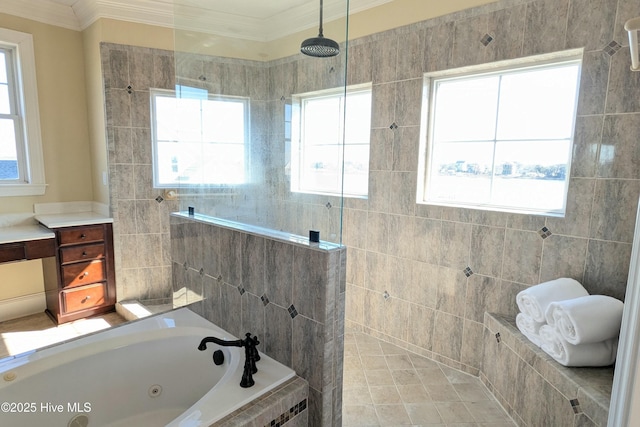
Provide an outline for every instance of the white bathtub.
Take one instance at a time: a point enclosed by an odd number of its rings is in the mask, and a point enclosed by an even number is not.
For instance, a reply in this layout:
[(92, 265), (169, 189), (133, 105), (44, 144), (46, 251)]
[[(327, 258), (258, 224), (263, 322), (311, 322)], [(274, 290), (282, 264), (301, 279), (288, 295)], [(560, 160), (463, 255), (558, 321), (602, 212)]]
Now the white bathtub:
[[(239, 387), (244, 363), (244, 349), (233, 347), (222, 347), (209, 343), (206, 352), (196, 349), (204, 336), (214, 336), (227, 340), (238, 339), (187, 309), (183, 309), (151, 317), (55, 346), (0, 361), (0, 425), (4, 427), (45, 425), (66, 427), (121, 426), (176, 426), (185, 427), (208, 426), (295, 376), (294, 371), (263, 354), (257, 364), (258, 372), (253, 375), (255, 385), (249, 389)], [(224, 364), (216, 366), (211, 358), (215, 349), (221, 349), (225, 356)]]

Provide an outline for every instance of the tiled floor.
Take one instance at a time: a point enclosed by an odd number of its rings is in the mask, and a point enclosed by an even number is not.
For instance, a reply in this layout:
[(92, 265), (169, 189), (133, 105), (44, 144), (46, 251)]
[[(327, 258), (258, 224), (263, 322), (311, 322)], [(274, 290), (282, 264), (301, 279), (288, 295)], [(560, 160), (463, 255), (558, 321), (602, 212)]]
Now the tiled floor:
[[(420, 426), (427, 425), (433, 427), (511, 427), (516, 426), (483, 385), (477, 378), (455, 370), (362, 333), (346, 332), (345, 339), (343, 426)], [(125, 321), (119, 314), (113, 313), (56, 326), (45, 313), (33, 315), (0, 323), (0, 358), (53, 344), (119, 324)]]
[(415, 426), (498, 427), (516, 426), (478, 378), (452, 369), (429, 359), (421, 357), (388, 343), (358, 332), (346, 332), (345, 337), (345, 353), (343, 403), (343, 426), (390, 426), (411, 425)]
[(125, 321), (120, 315), (114, 312), (86, 319), (81, 319), (58, 326), (43, 312), (4, 322), (0, 322), (0, 358), (21, 353), (50, 345), (117, 325)]

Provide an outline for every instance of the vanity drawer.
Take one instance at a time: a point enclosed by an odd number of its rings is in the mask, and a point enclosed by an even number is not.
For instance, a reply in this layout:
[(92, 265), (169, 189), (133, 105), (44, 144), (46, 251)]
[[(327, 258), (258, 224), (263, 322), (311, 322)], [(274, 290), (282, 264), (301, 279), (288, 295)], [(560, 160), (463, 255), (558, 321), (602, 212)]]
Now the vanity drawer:
[(95, 261), (72, 264), (63, 266), (62, 270), (63, 288), (78, 286), (105, 280), (105, 272), (103, 260), (95, 260)]
[(59, 241), (60, 245), (75, 244), (81, 243), (103, 241), (105, 237), (104, 228), (101, 224), (96, 226), (87, 226), (60, 230), (58, 233)]
[(10, 243), (0, 244), (0, 263), (15, 261), (38, 259), (56, 256), (55, 255), (56, 251), (55, 239), (51, 238), (43, 239)]
[(62, 296), (65, 312), (72, 312), (86, 309), (101, 305), (105, 303), (105, 286), (102, 282), (94, 285), (85, 286), (81, 288), (69, 289), (62, 291)]
[(0, 263), (8, 262), (26, 259), (25, 246), (23, 243), (11, 243), (0, 245)]
[(60, 259), (62, 264), (78, 261), (86, 261), (104, 257), (105, 253), (105, 246), (102, 242), (97, 244), (93, 244), (61, 248), (60, 251)]

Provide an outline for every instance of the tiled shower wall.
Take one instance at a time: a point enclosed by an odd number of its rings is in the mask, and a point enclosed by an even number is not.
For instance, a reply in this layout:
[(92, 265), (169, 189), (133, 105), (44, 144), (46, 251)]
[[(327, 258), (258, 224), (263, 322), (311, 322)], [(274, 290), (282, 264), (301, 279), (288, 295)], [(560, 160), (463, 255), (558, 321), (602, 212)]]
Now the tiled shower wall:
[(342, 370), (344, 346), (344, 316), (346, 261), (346, 248), (332, 244), (310, 244), (306, 239), (240, 224), (221, 221), (198, 215), (194, 218), (181, 214), (172, 214), (170, 221), (174, 290), (187, 289), (195, 301), (190, 308), (237, 337), (242, 337), (248, 332), (258, 336), (260, 342), (259, 349), (294, 370), (309, 383), (309, 426), (340, 426), (342, 414)]
[[(131, 46), (103, 43), (101, 49), (106, 106), (110, 184), (110, 202), (114, 218), (114, 234), (118, 296), (120, 300), (131, 299), (151, 300), (171, 298), (170, 248), (168, 214), (193, 205), (199, 213), (307, 236), (309, 229), (321, 230), (321, 240), (340, 242), (341, 214), (341, 200), (337, 197), (297, 194), (289, 192), (288, 157), (285, 139), (285, 106), (292, 94), (337, 87), (344, 82), (344, 57), (325, 59), (291, 57), (267, 63), (190, 54)], [(176, 83), (206, 89), (211, 93), (250, 97), (251, 135), (251, 183), (238, 188), (215, 191), (204, 189), (176, 189), (182, 194), (179, 200), (169, 200), (163, 189), (153, 189), (150, 117), (150, 88), (174, 89)]]
[(175, 89), (173, 52), (104, 43), (101, 46), (102, 69), (104, 82), (110, 188), (110, 204), (114, 221), (114, 244), (117, 294), (119, 300), (137, 299), (141, 300), (166, 299), (171, 297), (171, 270), (169, 224), (169, 214), (179, 209), (178, 201), (163, 200), (162, 190), (152, 189), (152, 159), (149, 92), (149, 88)]
[[(189, 290), (188, 295), (204, 296), (205, 300), (194, 307), (202, 314), (239, 337), (249, 330), (261, 337), (263, 351), (292, 368), (309, 382), (309, 425), (340, 425), (346, 260), (343, 246), (332, 251), (304, 250), (300, 246), (254, 235), (190, 221), (182, 228), (169, 224), (170, 213), (193, 205), (198, 213), (305, 235), (309, 229), (319, 229), (323, 240), (340, 240), (340, 198), (290, 194), (286, 172), (284, 108), (291, 94), (339, 86), (344, 80), (344, 67), (340, 66), (341, 58), (322, 61), (285, 59), (270, 64), (104, 43), (101, 47), (106, 100), (111, 202), (114, 219), (114, 236), (118, 293), (119, 299), (158, 300), (170, 299), (175, 291)], [(219, 94), (250, 97), (251, 112), (251, 184), (239, 188), (212, 192), (205, 189), (176, 189), (182, 194), (179, 200), (169, 200), (163, 190), (153, 188), (149, 104), (151, 88), (174, 89), (175, 82)], [(275, 267), (276, 277), (269, 276)]]
[[(505, 0), (349, 42), (348, 84), (373, 82), (373, 100), (369, 198), (345, 200), (343, 239), (349, 250), (347, 269), (347, 324), (471, 373), (479, 373), (483, 351), (483, 313), (487, 311), (515, 315), (514, 296), (520, 289), (564, 275), (581, 281), (589, 291), (624, 298), (636, 208), (640, 191), (640, 154), (637, 143), (640, 126), (640, 73), (631, 73), (628, 40), (622, 26), (627, 19), (640, 15), (640, 4), (635, 0)], [(415, 204), (422, 82), (422, 73), (569, 49), (585, 48), (566, 218), (555, 218), (421, 205)], [(103, 45), (112, 192), (120, 298), (170, 295), (168, 212), (178, 209), (176, 201), (155, 201), (161, 194), (151, 188), (148, 87), (173, 87), (173, 53), (125, 46)], [(323, 238), (330, 239), (340, 221), (339, 200), (318, 196), (293, 195), (289, 193), (284, 138), (284, 104), (291, 94), (340, 85), (343, 67), (339, 59), (323, 61), (294, 57), (265, 64), (200, 58), (190, 77), (194, 85), (217, 84), (209, 78), (218, 75), (232, 87), (254, 86), (254, 96), (262, 97), (251, 117), (264, 120), (254, 145), (262, 161), (266, 187), (254, 190), (253, 197), (264, 200), (265, 212), (242, 194), (199, 200), (198, 211), (247, 222), (259, 217), (259, 224), (304, 235), (309, 228), (320, 228)], [(485, 46), (480, 40), (488, 33), (493, 40)]]
[[(622, 26), (627, 19), (640, 15), (640, 3), (636, 0), (541, 0), (537, 1), (503, 1), (353, 41), (350, 46), (349, 78), (351, 82), (373, 81), (373, 109), (369, 201), (346, 200), (344, 239), (350, 253), (347, 268), (347, 324), (467, 372), (478, 374), (483, 355), (483, 312), (516, 315), (515, 294), (528, 286), (559, 277), (571, 277), (580, 281), (589, 291), (624, 299), (636, 210), (640, 191), (640, 73), (631, 73), (628, 37)], [(556, 218), (420, 205), (415, 202), (423, 73), (568, 49), (585, 48), (566, 218)], [(486, 46), (480, 42), (487, 33), (494, 39)]]

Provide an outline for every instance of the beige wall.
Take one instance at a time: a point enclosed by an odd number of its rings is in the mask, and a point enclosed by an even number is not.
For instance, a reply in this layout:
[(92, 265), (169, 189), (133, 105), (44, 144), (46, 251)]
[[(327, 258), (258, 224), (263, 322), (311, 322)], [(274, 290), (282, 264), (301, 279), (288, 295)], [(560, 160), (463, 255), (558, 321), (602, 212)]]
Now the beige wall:
[[(445, 2), (427, 2), (423, 0), (395, 0), (380, 6), (353, 14), (349, 16), (349, 39), (354, 39), (409, 24), (445, 15), (457, 11), (494, 2), (497, 0), (452, 0)], [(176, 31), (176, 50), (218, 56), (261, 61), (268, 61), (293, 55), (299, 52), (301, 42), (307, 38), (316, 36), (318, 32), (317, 27), (308, 30), (296, 33), (283, 38), (268, 42), (255, 42), (238, 39), (231, 39), (218, 36), (187, 31)], [(346, 40), (346, 19), (338, 19), (330, 22), (324, 22), (324, 36), (335, 40), (340, 43)], [(126, 40), (109, 40), (115, 43), (130, 44), (138, 46), (147, 46), (130, 42)], [(162, 46), (148, 46), (162, 48)]]
[(79, 200), (92, 200), (90, 147), (88, 143), (87, 110), (84, 63), (82, 48), (82, 33), (0, 13), (0, 27), (32, 34), (34, 43), (43, 150), (47, 188), (44, 196), (1, 198), (0, 203), (0, 213), (32, 212), (34, 203), (56, 202)]
[(0, 270), (0, 300), (4, 300), (38, 293), (43, 291), (43, 275), (40, 260), (34, 260), (32, 261), (18, 262), (3, 264)]
[[(23, 212), (32, 212), (34, 203), (58, 202), (93, 199), (89, 137), (87, 123), (87, 98), (85, 90), (85, 75), (81, 33), (0, 13), (0, 27), (32, 34), (34, 43), (43, 150), (47, 188), (44, 196), (16, 197), (3, 197), (0, 201), (0, 214)], [(31, 261), (0, 265), (0, 300), (36, 293), (43, 290), (41, 261)]]

